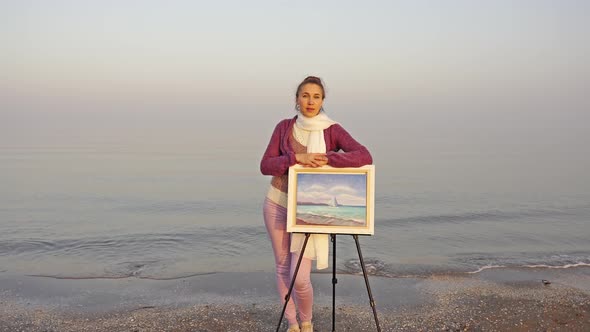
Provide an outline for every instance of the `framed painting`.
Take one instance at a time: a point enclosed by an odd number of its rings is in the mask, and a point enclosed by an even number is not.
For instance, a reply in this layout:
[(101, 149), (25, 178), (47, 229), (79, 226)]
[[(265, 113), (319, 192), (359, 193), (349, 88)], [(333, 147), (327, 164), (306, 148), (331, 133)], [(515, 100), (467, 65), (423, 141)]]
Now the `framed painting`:
[(355, 234), (368, 235), (374, 235), (374, 186), (375, 166), (371, 165), (355, 168), (335, 168), (328, 166), (312, 168), (295, 165), (289, 168), (288, 204), (287, 215), (287, 231), (299, 233)]

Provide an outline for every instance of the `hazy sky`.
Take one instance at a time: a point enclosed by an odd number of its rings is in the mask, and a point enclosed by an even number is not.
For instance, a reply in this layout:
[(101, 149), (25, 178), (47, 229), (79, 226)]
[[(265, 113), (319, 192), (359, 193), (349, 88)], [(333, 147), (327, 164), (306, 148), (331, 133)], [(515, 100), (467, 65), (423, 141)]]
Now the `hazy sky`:
[[(236, 160), (247, 160), (247, 171), (257, 173), (259, 160), (277, 121), (294, 115), (294, 89), (307, 74), (321, 76), (327, 84), (326, 111), (371, 150), (379, 169), (390, 169), (400, 173), (443, 174), (448, 161), (467, 156), (479, 161), (458, 169), (459, 178), (470, 172), (476, 175), (468, 178), (496, 183), (498, 178), (488, 174), (533, 174), (531, 183), (547, 183), (548, 174), (568, 191), (574, 185), (587, 192), (589, 155), (585, 153), (590, 136), (590, 42), (590, 0), (388, 1), (258, 1), (160, 1), (0, 0), (0, 149), (38, 148), (103, 147), (112, 150), (189, 153), (230, 168)], [(555, 174), (570, 176), (566, 181)]]
[(326, 80), (330, 106), (350, 105), (383, 109), (396, 104), (418, 105), (425, 101), (453, 105), (460, 100), (475, 100), (484, 107), (488, 100), (537, 100), (537, 105), (558, 104), (565, 101), (573, 108), (582, 104), (590, 81), (590, 19), (590, 1), (468, 1), (240, 1), (51, 1), (1, 0), (0, 5), (0, 37), (3, 45), (0, 54), (0, 90), (3, 110), (32, 109), (47, 111), (69, 109), (80, 111), (116, 109), (186, 108), (246, 105), (261, 108), (291, 107), (294, 86), (309, 73), (320, 76)]

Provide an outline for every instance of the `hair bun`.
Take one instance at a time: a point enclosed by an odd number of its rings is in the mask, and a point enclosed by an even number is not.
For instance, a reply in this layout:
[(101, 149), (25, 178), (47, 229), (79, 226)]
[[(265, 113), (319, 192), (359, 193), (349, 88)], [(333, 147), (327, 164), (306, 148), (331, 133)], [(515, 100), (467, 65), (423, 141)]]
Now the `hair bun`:
[(309, 83), (314, 83), (319, 84), (321, 83), (321, 79), (319, 77), (313, 76), (309, 76), (304, 79), (304, 82)]

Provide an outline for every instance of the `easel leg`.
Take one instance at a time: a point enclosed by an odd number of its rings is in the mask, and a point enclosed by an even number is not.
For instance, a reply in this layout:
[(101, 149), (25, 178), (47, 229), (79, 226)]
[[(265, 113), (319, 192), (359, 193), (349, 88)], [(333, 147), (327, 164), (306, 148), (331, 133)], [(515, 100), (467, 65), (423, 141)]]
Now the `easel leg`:
[(370, 287), (366, 270), (364, 262), (362, 255), (358, 238), (358, 235), (354, 234), (355, 235), (352, 235), (355, 241), (363, 273), (370, 301), (370, 304), (372, 308), (377, 328), (377, 331), (381, 331), (377, 315), (375, 304)]
[(300, 253), (294, 274), (292, 278), (288, 292), (285, 298), (285, 302), (282, 311), (277, 327), (276, 332), (278, 332), (286, 310), (286, 307), (289, 301), (290, 297), (300, 266), (300, 264), (304, 255), (304, 253), (310, 234), (311, 233), (305, 233), (305, 238), (302, 249)]
[(337, 281), (336, 274), (336, 234), (331, 234), (331, 239), (333, 243), (333, 274), (332, 283), (333, 287), (332, 306), (332, 332), (335, 332), (335, 290)]

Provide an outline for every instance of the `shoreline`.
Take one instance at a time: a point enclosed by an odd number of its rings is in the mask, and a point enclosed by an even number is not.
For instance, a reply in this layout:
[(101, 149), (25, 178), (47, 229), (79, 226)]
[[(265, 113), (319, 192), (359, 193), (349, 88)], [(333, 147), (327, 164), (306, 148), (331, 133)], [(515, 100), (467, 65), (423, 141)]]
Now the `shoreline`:
[[(217, 273), (172, 280), (150, 280), (134, 278), (118, 279), (59, 279), (0, 274), (0, 331), (250, 331), (275, 331), (281, 308), (275, 288), (274, 274), (265, 272)], [(491, 269), (468, 275), (440, 275), (423, 278), (395, 278), (369, 277), (382, 331), (586, 331), (590, 330), (590, 267), (574, 267), (567, 269), (512, 268)], [(336, 290), (336, 327), (338, 331), (376, 331), (373, 315), (362, 276), (338, 274)], [(317, 331), (331, 330), (332, 296), (331, 274), (313, 273), (312, 278), (314, 289), (314, 321)]]

